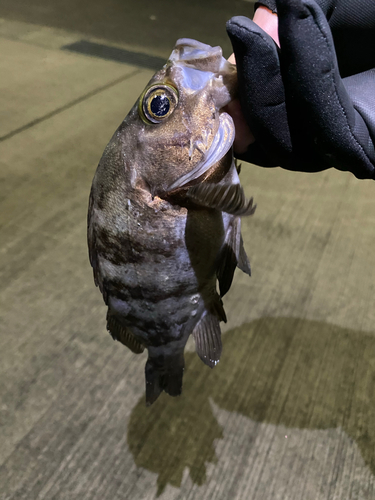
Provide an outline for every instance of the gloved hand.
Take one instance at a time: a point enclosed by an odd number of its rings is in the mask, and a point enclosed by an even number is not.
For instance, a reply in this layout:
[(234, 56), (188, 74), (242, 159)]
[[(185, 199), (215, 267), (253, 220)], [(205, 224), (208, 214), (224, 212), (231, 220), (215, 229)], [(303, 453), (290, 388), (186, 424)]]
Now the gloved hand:
[[(250, 162), (267, 167), (279, 165), (287, 169), (314, 172), (331, 167), (350, 171), (359, 178), (375, 178), (375, 0), (341, 0), (341, 9), (335, 6), (340, 4), (340, 0), (318, 0), (325, 12), (320, 7), (315, 0), (276, 0), (279, 25), (280, 50), (270, 36), (248, 18), (235, 16), (227, 24), (227, 30), (231, 39), (237, 63), (241, 108), (255, 140), (244, 154), (235, 156)], [(335, 40), (340, 58), (338, 63), (333, 37), (327, 16), (336, 36)], [(355, 40), (371, 44), (362, 46), (361, 53), (357, 53)], [(260, 0), (267, 5), (275, 0)], [(353, 8), (357, 8), (358, 16), (352, 15)]]

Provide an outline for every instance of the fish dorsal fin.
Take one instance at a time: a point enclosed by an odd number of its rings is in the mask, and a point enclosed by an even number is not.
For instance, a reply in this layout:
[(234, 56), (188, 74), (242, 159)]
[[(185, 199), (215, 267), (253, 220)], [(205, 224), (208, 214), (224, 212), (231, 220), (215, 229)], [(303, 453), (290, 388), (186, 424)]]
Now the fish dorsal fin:
[(138, 341), (130, 330), (119, 323), (115, 316), (108, 309), (107, 316), (107, 329), (111, 335), (113, 339), (119, 341), (127, 347), (134, 353), (139, 354), (144, 351), (144, 346)]
[(216, 274), (219, 281), (220, 295), (222, 297), (227, 293), (232, 283), (234, 273), (236, 266), (246, 274), (251, 275), (250, 264), (244, 248), (241, 233), (241, 221), (239, 217), (235, 217), (226, 235), (223, 247), (219, 255)]
[(219, 362), (222, 350), (221, 333), (219, 322), (219, 320), (214, 314), (207, 312), (201, 319), (195, 328), (192, 334), (194, 338), (196, 347), (196, 351), (201, 360), (207, 365), (212, 368)]
[(187, 192), (187, 196), (196, 203), (205, 207), (214, 208), (233, 215), (244, 216), (252, 215), (255, 211), (257, 205), (253, 205), (253, 197), (248, 200), (246, 198), (243, 189), (240, 184), (224, 184), (202, 183), (189, 188)]

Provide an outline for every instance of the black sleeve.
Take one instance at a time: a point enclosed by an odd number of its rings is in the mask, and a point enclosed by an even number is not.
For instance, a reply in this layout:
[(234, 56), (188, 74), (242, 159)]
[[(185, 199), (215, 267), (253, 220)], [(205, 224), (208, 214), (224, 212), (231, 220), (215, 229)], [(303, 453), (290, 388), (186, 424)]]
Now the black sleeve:
[[(341, 76), (344, 77), (360, 73), (375, 67), (375, 0), (315, 0), (323, 11), (328, 21), (333, 37)], [(273, 12), (277, 12), (276, 4), (276, 0), (259, 0), (255, 5), (255, 9), (261, 5), (268, 7)]]

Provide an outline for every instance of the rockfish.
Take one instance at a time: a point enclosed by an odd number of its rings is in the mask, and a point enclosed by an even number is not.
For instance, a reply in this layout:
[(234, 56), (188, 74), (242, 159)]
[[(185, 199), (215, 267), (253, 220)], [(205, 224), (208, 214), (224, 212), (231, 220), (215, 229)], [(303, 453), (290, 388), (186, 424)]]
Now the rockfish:
[[(93, 268), (95, 283), (99, 287), (108, 308), (107, 327), (113, 338), (123, 343), (135, 353), (140, 353), (147, 347), (148, 357), (145, 368), (147, 404), (152, 404), (163, 390), (174, 397), (181, 393), (184, 364), (184, 348), (190, 334), (194, 337), (198, 356), (211, 368), (218, 363), (222, 348), (219, 321), (227, 321), (221, 297), (229, 290), (236, 266), (250, 276), (250, 265), (243, 247), (240, 217), (254, 213), (253, 200), (245, 198), (233, 157), (234, 124), (231, 118), (223, 109), (235, 96), (237, 83), (236, 68), (224, 59), (220, 47), (214, 47), (189, 39), (179, 39), (166, 64), (153, 77), (106, 147), (94, 177), (90, 196), (88, 218), (88, 241), (90, 261)], [(215, 287), (218, 280), (220, 294)]]

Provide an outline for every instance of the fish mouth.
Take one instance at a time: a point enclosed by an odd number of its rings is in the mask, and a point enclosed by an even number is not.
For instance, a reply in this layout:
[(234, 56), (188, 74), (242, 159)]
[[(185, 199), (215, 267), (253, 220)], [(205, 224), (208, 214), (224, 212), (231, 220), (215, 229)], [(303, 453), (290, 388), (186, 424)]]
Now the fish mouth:
[(203, 160), (196, 165), (194, 169), (180, 177), (176, 180), (168, 187), (168, 191), (172, 191), (186, 186), (206, 173), (226, 155), (231, 148), (235, 137), (235, 129), (233, 121), (230, 115), (223, 111), (219, 116), (219, 127), (207, 152)]

